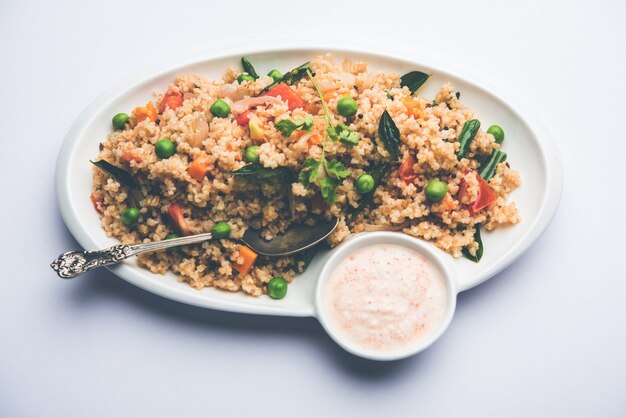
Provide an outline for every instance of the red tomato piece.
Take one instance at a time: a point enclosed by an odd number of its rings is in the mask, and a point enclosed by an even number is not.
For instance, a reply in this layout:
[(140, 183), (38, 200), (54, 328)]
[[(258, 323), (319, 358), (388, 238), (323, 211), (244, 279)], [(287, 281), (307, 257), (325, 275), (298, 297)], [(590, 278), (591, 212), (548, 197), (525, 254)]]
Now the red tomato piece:
[(267, 96), (278, 97), (288, 105), (289, 110), (293, 110), (297, 108), (301, 108), (305, 107), (306, 103), (291, 87), (284, 83), (280, 83), (275, 86), (271, 88), (261, 96)]
[(168, 211), (170, 219), (173, 224), (175, 230), (183, 236), (190, 235), (190, 230), (186, 220), (184, 214), (182, 207), (177, 203), (173, 203), (170, 207)]
[(103, 213), (105, 209), (105, 207), (101, 199), (96, 195), (92, 193), (90, 196), (90, 199), (93, 205), (95, 210), (99, 213)]
[(236, 117), (236, 121), (238, 125), (243, 126), (248, 126), (248, 124), (253, 113), (249, 110), (245, 110), (247, 111), (241, 113)]
[(183, 96), (181, 93), (170, 90), (168, 90), (164, 95), (159, 107), (159, 112), (162, 113), (168, 108), (174, 110), (179, 107), (183, 105)]
[(398, 170), (398, 174), (401, 180), (403, 180), (406, 184), (410, 184), (417, 176), (413, 170), (413, 166), (416, 162), (415, 157), (411, 154), (405, 158)]
[[(485, 208), (494, 202), (497, 198), (495, 193), (484, 179), (475, 171), (471, 171), (468, 173), (474, 173), (479, 184), (479, 189), (477, 199), (468, 205), (468, 209), (472, 215)], [(458, 198), (459, 202), (467, 192), (468, 185), (464, 178), (462, 179), (459, 186)]]

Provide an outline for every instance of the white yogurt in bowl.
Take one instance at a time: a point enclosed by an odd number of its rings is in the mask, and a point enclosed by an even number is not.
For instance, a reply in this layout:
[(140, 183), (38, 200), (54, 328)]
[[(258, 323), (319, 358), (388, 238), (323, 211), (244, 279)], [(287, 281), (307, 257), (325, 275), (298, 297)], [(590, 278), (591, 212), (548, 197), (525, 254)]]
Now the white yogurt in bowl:
[(357, 235), (337, 248), (322, 270), (316, 293), (317, 315), (321, 322), (333, 339), (348, 351), (363, 357), (379, 360), (395, 360), (413, 355), (429, 346), (441, 335), (451, 320), (455, 308), (456, 294), (450, 275), (435, 247), (401, 233), (380, 232)]

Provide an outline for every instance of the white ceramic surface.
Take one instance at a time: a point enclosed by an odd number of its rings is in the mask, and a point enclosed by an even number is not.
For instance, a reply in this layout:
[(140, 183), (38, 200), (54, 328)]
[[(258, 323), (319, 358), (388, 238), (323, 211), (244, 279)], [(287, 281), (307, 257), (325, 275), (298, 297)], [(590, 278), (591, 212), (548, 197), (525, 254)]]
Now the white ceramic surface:
[[(98, 153), (98, 144), (111, 132), (111, 115), (129, 110), (151, 98), (154, 91), (164, 90), (177, 74), (195, 72), (209, 78), (221, 77), (227, 67), (238, 67), (240, 57), (245, 54), (262, 74), (274, 67), (286, 71), (310, 59), (320, 52), (332, 52), (338, 60), (345, 57), (369, 62), (371, 70), (391, 70), (401, 74), (416, 69), (434, 74), (420, 91), (420, 95), (432, 98), (444, 82), (452, 82), (461, 95), (461, 101), (471, 107), (485, 127), (497, 123), (505, 129), (506, 137), (503, 148), (508, 154), (508, 162), (521, 173), (523, 185), (510, 196), (518, 205), (522, 219), (520, 224), (483, 234), (485, 253), (480, 263), (476, 264), (464, 259), (445, 258), (446, 265), (454, 278), (456, 290), (461, 291), (477, 285), (491, 277), (518, 258), (540, 235), (551, 221), (560, 199), (562, 184), (561, 162), (550, 136), (531, 112), (493, 86), (489, 86), (476, 75), (434, 56), (407, 50), (400, 50), (388, 45), (342, 43), (342, 48), (325, 41), (295, 44), (287, 40), (227, 47), (161, 65), (130, 80), (121, 82), (90, 105), (78, 118), (68, 133), (58, 159), (55, 181), (58, 200), (62, 216), (72, 234), (85, 249), (105, 248), (117, 242), (106, 236), (89, 199), (92, 171), (88, 160)], [(266, 297), (253, 298), (240, 293), (230, 293), (213, 289), (196, 290), (177, 281), (174, 274), (156, 275), (138, 267), (133, 259), (111, 268), (113, 272), (133, 284), (168, 298), (202, 307), (246, 313), (297, 316), (310, 316), (315, 314), (313, 297), (317, 278), (330, 252), (320, 252), (305, 272), (291, 284), (286, 298), (277, 302)]]
[[(457, 291), (452, 273), (446, 260), (447, 255), (425, 241), (419, 240), (405, 234), (394, 232), (373, 232), (357, 234), (351, 237), (343, 244), (334, 250), (321, 271), (317, 286), (315, 300), (317, 317), (330, 336), (348, 352), (371, 360), (388, 361), (401, 359), (417, 354), (430, 346), (445, 332), (453, 317), (456, 305), (456, 299)], [(338, 330), (328, 316), (327, 302), (324, 296), (326, 291), (327, 284), (337, 266), (347, 257), (360, 249), (371, 246), (376, 244), (393, 244), (403, 246), (414, 250), (429, 260), (441, 274), (446, 286), (447, 296), (445, 315), (435, 330), (420, 340), (399, 349), (391, 351), (375, 350), (364, 348), (350, 340)]]

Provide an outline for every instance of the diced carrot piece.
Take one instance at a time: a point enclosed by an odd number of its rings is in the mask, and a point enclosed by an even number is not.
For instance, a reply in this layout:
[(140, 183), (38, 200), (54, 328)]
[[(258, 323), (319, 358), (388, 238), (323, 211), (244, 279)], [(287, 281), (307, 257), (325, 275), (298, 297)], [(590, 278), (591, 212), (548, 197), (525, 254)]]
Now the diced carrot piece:
[(412, 98), (402, 98), (404, 99), (400, 99), (407, 109), (407, 115), (412, 116), (415, 118), (418, 118), (422, 116), (422, 109), (419, 102), (416, 100)]
[(148, 119), (154, 122), (157, 120), (158, 114), (157, 110), (150, 100), (146, 105), (147, 106), (139, 107), (135, 108), (132, 113), (134, 114), (138, 122), (144, 121), (144, 120)]
[(401, 180), (405, 182), (406, 184), (410, 184), (417, 176), (413, 171), (413, 167), (416, 162), (415, 157), (411, 154), (405, 158), (398, 170), (398, 174)]
[(239, 249), (239, 254), (243, 259), (243, 263), (241, 264), (236, 263), (232, 263), (232, 268), (239, 272), (242, 275), (248, 274), (250, 271), (255, 261), (258, 256), (253, 250), (246, 246), (241, 246)]
[(278, 97), (288, 105), (289, 110), (293, 110), (297, 108), (303, 108), (307, 103), (289, 86), (285, 83), (279, 83), (279, 84), (271, 88), (261, 96), (267, 96)]
[(191, 164), (188, 169), (188, 172), (190, 176), (198, 181), (202, 181), (206, 175), (208, 171), (210, 164), (208, 160), (204, 157), (197, 157)]
[(173, 203), (168, 210), (169, 216), (175, 230), (183, 236), (190, 235), (191, 231), (190, 230), (187, 222), (184, 216), (183, 208), (177, 203)]
[(337, 89), (333, 89), (326, 91), (323, 95), (323, 97), (324, 101), (328, 103), (331, 99), (335, 98), (339, 94)]
[(181, 93), (174, 91), (170, 89), (164, 95), (159, 107), (159, 112), (162, 113), (168, 108), (174, 110), (183, 105), (183, 96)]
[(130, 161), (135, 161), (136, 163), (140, 163), (142, 162), (142, 158), (133, 154), (133, 153), (127, 151), (122, 154), (120, 158), (124, 161), (128, 163), (132, 162)]
[(104, 203), (102, 202), (101, 198), (93, 193), (90, 195), (90, 199), (93, 205), (95, 210), (99, 213), (103, 213), (105, 209)]

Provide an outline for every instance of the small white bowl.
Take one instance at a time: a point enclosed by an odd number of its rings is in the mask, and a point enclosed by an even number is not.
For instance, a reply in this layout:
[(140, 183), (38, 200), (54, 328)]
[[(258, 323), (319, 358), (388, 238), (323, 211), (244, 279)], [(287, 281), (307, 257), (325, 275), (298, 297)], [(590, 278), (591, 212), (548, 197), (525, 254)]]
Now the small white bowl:
[[(452, 319), (456, 305), (457, 289), (450, 271), (441, 255), (441, 250), (436, 249), (433, 245), (401, 233), (395, 232), (371, 232), (356, 235), (337, 247), (322, 269), (316, 290), (315, 305), (317, 318), (328, 333), (339, 345), (349, 352), (358, 356), (372, 360), (387, 361), (402, 359), (416, 354), (426, 349), (432, 344), (444, 333)], [(325, 293), (330, 276), (341, 261), (358, 250), (366, 247), (381, 244), (393, 244), (403, 246), (416, 251), (433, 263), (440, 273), (445, 283), (448, 296), (446, 304), (444, 317), (435, 330), (419, 340), (402, 348), (391, 351), (380, 351), (364, 348), (347, 338), (329, 319)]]

